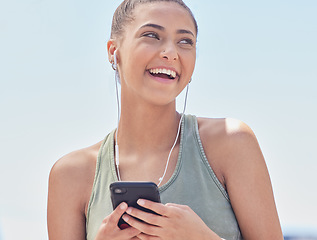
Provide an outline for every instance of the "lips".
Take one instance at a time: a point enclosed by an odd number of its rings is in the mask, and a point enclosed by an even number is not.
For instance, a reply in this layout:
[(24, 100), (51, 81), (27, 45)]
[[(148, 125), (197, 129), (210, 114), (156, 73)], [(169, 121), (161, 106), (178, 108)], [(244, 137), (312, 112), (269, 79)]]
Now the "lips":
[(162, 78), (171, 79), (175, 79), (177, 75), (176, 71), (170, 69), (164, 68), (152, 68), (154, 69), (149, 69), (149, 73), (153, 76), (159, 77)]

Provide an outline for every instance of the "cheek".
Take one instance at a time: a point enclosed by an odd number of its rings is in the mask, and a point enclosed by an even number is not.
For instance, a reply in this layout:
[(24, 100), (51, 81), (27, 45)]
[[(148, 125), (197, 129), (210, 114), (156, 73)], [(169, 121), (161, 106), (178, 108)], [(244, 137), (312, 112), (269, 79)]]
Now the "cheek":
[(145, 66), (143, 63), (143, 59), (141, 58), (139, 58), (135, 55), (132, 56), (127, 58), (123, 61), (122, 65), (122, 69), (121, 73), (123, 74), (124, 82), (125, 80), (128, 85), (134, 85), (140, 83), (140, 82), (136, 80), (140, 79), (145, 73)]
[(186, 57), (184, 59), (186, 66), (187, 72), (190, 74), (192, 74), (194, 70), (196, 62), (196, 54), (191, 54)]
[(151, 57), (151, 56), (153, 52), (153, 48), (152, 48), (148, 46), (137, 46), (133, 47), (133, 46), (130, 48), (134, 49), (128, 53), (130, 54), (128, 55), (126, 60), (126, 64), (129, 65), (133, 66), (133, 68), (140, 68), (144, 67), (143, 65), (147, 63)]

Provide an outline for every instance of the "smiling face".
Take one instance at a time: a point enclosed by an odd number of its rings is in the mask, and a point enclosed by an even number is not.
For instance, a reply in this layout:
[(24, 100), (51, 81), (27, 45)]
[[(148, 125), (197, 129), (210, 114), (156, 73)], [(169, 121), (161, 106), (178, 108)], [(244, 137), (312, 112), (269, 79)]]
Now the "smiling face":
[[(116, 47), (118, 58), (118, 67), (120, 75), (122, 88), (122, 96), (129, 98), (134, 97), (141, 98), (156, 104), (167, 104), (173, 102), (178, 94), (183, 90), (190, 80), (194, 69), (196, 57), (196, 29), (192, 18), (188, 11), (176, 3), (170, 2), (156, 2), (138, 5), (134, 11), (134, 20), (126, 26), (122, 38), (112, 45), (112, 50)], [(109, 52), (111, 56), (111, 47), (108, 46)]]

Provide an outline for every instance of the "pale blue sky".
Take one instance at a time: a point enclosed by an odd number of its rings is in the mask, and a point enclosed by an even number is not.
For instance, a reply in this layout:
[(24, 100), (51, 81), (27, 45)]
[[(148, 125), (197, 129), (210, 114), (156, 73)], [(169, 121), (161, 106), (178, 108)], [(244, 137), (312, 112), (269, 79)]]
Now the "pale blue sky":
[[(46, 206), (48, 174), (51, 167), (56, 160), (70, 151), (90, 145), (102, 139), (116, 125), (116, 112), (113, 70), (107, 60), (106, 43), (109, 36), (111, 17), (120, 0), (53, 0), (0, 0), (0, 107), (1, 111), (0, 138), (0, 187), (1, 191), (0, 206), (0, 223), (4, 239), (46, 240)], [(199, 29), (197, 63), (189, 93), (187, 113), (208, 117), (231, 117), (243, 120), (255, 131), (267, 162), (273, 184), (278, 210), (283, 227), (292, 226), (305, 226), (317, 228), (317, 194), (316, 187), (317, 155), (316, 151), (317, 119), (317, 15), (317, 0), (220, 1), (186, 0), (197, 18)], [(183, 101), (183, 94), (179, 100), (181, 109)]]

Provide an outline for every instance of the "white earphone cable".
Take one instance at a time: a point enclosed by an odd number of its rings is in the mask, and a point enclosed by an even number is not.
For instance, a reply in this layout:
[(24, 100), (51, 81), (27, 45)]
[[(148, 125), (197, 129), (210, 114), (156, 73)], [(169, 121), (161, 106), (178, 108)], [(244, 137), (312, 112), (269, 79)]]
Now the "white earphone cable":
[(166, 165), (164, 171), (164, 172), (161, 178), (159, 178), (159, 180), (158, 187), (161, 184), (166, 174), (170, 160), (171, 155), (176, 145), (180, 132), (182, 120), (184, 116), (185, 111), (187, 103), (187, 98), (189, 86), (189, 83), (188, 83), (186, 91), (185, 100), (184, 105), (183, 112), (182, 114), (179, 122), (177, 134), (173, 145), (169, 153)]
[[(118, 113), (117, 114), (117, 126), (116, 133), (115, 154), (115, 163), (117, 172), (118, 180), (121, 181), (121, 178), (119, 168), (119, 152), (118, 137), (118, 133), (120, 117), (120, 105), (118, 89), (119, 75), (117, 67), (117, 61), (116, 50), (114, 53), (114, 62), (113, 67), (115, 71), (115, 79), (116, 91), (117, 109)], [(188, 82), (185, 97), (183, 112), (182, 114), (179, 122), (177, 134), (173, 145), (169, 153), (164, 171), (163, 175), (159, 179), (158, 187), (161, 184), (166, 174), (170, 160), (171, 155), (175, 147), (180, 133), (181, 125), (184, 116), (187, 103), (187, 99), (189, 87), (189, 83)]]
[(114, 60), (115, 78), (116, 93), (117, 107), (117, 123), (116, 136), (115, 153), (115, 161), (117, 172), (119, 182), (120, 180), (121, 182), (121, 177), (119, 171), (119, 154), (118, 137), (118, 132), (120, 116), (120, 105), (119, 98), (118, 87), (119, 75), (117, 65), (117, 60), (116, 51), (118, 50), (115, 50), (114, 53)]

